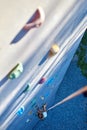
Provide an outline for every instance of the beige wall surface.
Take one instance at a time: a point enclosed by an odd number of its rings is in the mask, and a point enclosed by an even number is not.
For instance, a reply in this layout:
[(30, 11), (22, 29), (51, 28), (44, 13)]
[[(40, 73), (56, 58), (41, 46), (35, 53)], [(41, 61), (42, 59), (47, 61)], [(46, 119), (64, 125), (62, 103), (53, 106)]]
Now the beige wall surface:
[(4, 43), (4, 45), (9, 44), (9, 43), (16, 34), (23, 26), (27, 21), (36, 9), (38, 6), (42, 6), (44, 9), (48, 4), (49, 3), (53, 0), (48, 0), (44, 1), (40, 0), (0, 0), (0, 46), (1, 44), (0, 48)]

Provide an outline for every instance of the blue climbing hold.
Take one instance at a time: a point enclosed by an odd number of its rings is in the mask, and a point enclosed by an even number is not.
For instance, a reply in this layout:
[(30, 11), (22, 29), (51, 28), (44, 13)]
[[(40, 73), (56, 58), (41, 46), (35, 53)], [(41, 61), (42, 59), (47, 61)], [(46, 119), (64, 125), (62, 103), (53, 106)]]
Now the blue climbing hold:
[(46, 85), (51, 84), (53, 82), (54, 78), (52, 77), (49, 79), (48, 80), (46, 83)]
[(25, 109), (23, 105), (22, 107), (19, 108), (16, 114), (18, 115), (22, 115)]

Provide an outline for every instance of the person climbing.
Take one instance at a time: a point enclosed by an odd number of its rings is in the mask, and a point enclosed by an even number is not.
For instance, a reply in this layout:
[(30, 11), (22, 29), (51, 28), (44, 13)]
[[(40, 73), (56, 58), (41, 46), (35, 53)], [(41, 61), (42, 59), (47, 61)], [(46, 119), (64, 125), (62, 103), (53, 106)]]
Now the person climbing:
[(42, 119), (46, 118), (47, 117), (47, 113), (46, 106), (48, 105), (44, 104), (42, 107), (42, 109), (39, 109), (39, 107), (37, 113), (39, 118)]
[(38, 7), (33, 18), (31, 22), (27, 23), (24, 27), (25, 30), (28, 30), (34, 27), (38, 27), (37, 28), (41, 26), (45, 20), (45, 15), (44, 11), (42, 7)]

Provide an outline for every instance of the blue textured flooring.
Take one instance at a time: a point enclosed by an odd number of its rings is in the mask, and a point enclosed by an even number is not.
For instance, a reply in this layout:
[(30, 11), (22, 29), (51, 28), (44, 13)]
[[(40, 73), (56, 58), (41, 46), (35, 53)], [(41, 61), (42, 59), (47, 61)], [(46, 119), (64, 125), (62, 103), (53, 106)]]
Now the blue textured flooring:
[[(79, 96), (65, 103), (60, 106), (55, 108), (55, 109), (49, 111), (48, 113), (48, 117), (44, 120), (43, 121), (39, 121), (37, 125), (32, 129), (35, 130), (87, 130), (87, 98), (86, 98), (82, 95)], [(77, 67), (76, 63), (76, 59), (74, 58), (71, 63), (67, 71), (63, 81), (62, 82), (58, 90), (56, 95), (55, 102), (56, 103), (72, 93), (79, 89), (85, 85), (87, 85), (87, 79), (84, 77), (82, 75), (79, 68)]]

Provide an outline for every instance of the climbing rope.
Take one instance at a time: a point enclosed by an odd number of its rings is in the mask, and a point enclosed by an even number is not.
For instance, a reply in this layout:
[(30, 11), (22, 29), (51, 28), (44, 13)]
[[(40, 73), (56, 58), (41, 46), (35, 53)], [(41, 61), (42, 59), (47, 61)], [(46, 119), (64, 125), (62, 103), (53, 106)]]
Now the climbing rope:
[(82, 88), (70, 95), (65, 98), (61, 101), (57, 103), (51, 107), (46, 111), (48, 111), (52, 109), (53, 109), (58, 106), (71, 99), (77, 96), (79, 96), (79, 95), (84, 93), (87, 92), (87, 86), (86, 86)]

